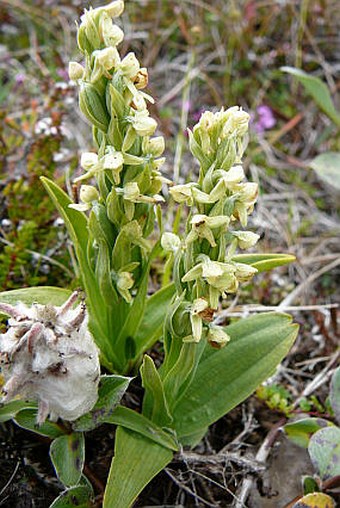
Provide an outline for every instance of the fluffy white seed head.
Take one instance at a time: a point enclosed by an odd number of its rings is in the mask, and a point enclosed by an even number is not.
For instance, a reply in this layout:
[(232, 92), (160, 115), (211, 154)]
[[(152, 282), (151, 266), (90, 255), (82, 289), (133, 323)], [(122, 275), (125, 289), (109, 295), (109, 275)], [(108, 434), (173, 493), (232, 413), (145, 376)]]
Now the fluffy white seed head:
[(62, 307), (34, 304), (30, 308), (22, 303), (12, 306), (0, 304), (0, 309), (11, 316), (7, 332), (0, 335), (0, 355), (1, 369), (5, 382), (2, 391), (2, 402), (7, 402), (15, 398), (35, 400), (39, 403), (38, 423), (42, 423), (49, 415), (51, 420), (63, 419), (72, 421), (91, 410), (97, 400), (100, 369), (98, 350), (88, 329), (86, 310), (84, 304), (72, 309), (78, 295), (75, 291)]

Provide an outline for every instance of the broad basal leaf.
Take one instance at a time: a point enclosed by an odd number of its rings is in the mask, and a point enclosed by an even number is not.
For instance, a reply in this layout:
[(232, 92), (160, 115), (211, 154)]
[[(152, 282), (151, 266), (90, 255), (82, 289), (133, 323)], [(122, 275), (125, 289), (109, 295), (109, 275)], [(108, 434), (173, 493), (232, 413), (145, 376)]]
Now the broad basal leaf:
[(278, 364), (287, 353), (296, 337), (298, 329), (297, 325), (292, 325), (290, 316), (283, 314), (266, 313), (241, 320), (225, 329), (232, 340), (223, 350), (210, 350), (202, 358), (192, 382), (177, 406), (173, 409), (174, 425), (180, 440), (203, 429), (214, 422), (240, 403), (254, 391), (258, 385), (271, 375)]
[(330, 388), (330, 392), (329, 397), (331, 406), (334, 412), (335, 417), (338, 423), (340, 423), (340, 367), (338, 367), (334, 373), (332, 377)]
[(79, 432), (75, 432), (70, 434), (64, 435), (57, 438), (51, 443), (50, 450), (50, 457), (59, 480), (67, 487), (76, 486), (79, 482), (81, 477), (85, 459), (85, 443), (83, 434)]
[(170, 450), (161, 446), (138, 434), (119, 427), (116, 432), (115, 453), (111, 466), (104, 496), (103, 508), (130, 508), (137, 497), (143, 489), (152, 479), (159, 472), (172, 460), (173, 454)]
[(315, 102), (318, 106), (336, 125), (340, 126), (340, 115), (336, 109), (333, 102), (331, 97), (330, 92), (326, 84), (320, 79), (318, 77), (312, 76), (301, 70), (296, 68), (290, 67), (281, 67), (281, 70), (290, 74), (294, 76), (303, 85), (306, 90), (313, 98)]
[(2, 405), (0, 405), (0, 423), (3, 422), (10, 420), (15, 417), (18, 412), (24, 409), (32, 408), (36, 408), (37, 404), (33, 402), (28, 402), (21, 400), (14, 400), (10, 402)]
[(330, 422), (321, 418), (305, 418), (298, 421), (288, 423), (284, 426), (284, 430), (287, 436), (291, 441), (300, 446), (307, 448), (311, 437), (314, 433), (325, 427), (334, 425)]
[(171, 429), (163, 429), (147, 418), (143, 415), (133, 410), (123, 406), (118, 406), (112, 413), (105, 418), (105, 422), (114, 424), (135, 432), (161, 446), (170, 450), (178, 451), (179, 445), (176, 437), (174, 433)]
[(326, 152), (315, 157), (310, 163), (310, 167), (317, 173), (318, 177), (332, 187), (339, 191), (340, 191), (340, 153), (336, 152)]
[(0, 294), (0, 302), (9, 303), (7, 304), (15, 305), (20, 302), (30, 305), (36, 303), (44, 305), (49, 304), (59, 306), (63, 304), (68, 299), (71, 294), (71, 291), (67, 289), (49, 286), (38, 286), (36, 287), (32, 287), (2, 292)]
[(21, 427), (36, 433), (53, 439), (60, 436), (64, 435), (66, 430), (57, 423), (47, 420), (39, 426), (36, 422), (37, 416), (37, 409), (30, 408), (19, 411), (14, 418), (15, 423)]
[(91, 490), (87, 486), (83, 485), (78, 485), (80, 486), (72, 487), (62, 492), (59, 497), (55, 499), (50, 508), (89, 508), (93, 507), (93, 503), (91, 502), (92, 494)]
[(308, 451), (312, 462), (319, 476), (324, 480), (340, 475), (340, 428), (334, 426), (327, 428), (321, 429), (312, 436), (308, 447)]

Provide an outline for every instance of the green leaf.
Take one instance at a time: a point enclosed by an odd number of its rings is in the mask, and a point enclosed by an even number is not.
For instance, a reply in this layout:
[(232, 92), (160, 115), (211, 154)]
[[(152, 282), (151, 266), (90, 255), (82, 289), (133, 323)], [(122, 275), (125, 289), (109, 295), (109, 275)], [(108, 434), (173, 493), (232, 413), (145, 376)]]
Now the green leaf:
[(297, 502), (291, 508), (335, 508), (336, 506), (334, 500), (329, 496), (323, 493), (316, 492), (318, 493), (312, 493), (307, 495), (303, 497)]
[(318, 177), (332, 187), (339, 191), (340, 191), (340, 152), (326, 152), (315, 157), (310, 163), (310, 167), (317, 173)]
[(143, 403), (143, 414), (158, 425), (163, 426), (168, 426), (172, 422), (172, 418), (170, 414), (165, 395), (162, 381), (152, 359), (146, 354), (143, 359), (143, 363), (140, 369), (142, 380), (142, 384), (145, 390), (145, 395)]
[(305, 495), (315, 492), (319, 492), (319, 486), (317, 482), (313, 477), (309, 476), (304, 476), (302, 479), (303, 487), (304, 496)]
[(172, 460), (173, 454), (170, 450), (159, 445), (138, 434), (119, 427), (116, 432), (115, 453), (111, 466), (104, 496), (103, 508), (130, 508), (143, 488)]
[(67, 487), (75, 486), (79, 483), (84, 465), (85, 459), (85, 443), (83, 433), (76, 432), (58, 437), (51, 443), (50, 450), (50, 457), (59, 480)]
[(3, 422), (10, 420), (15, 417), (18, 412), (24, 409), (32, 408), (36, 408), (36, 403), (32, 402), (29, 402), (21, 400), (14, 400), (8, 403), (7, 403), (0, 406), (0, 423)]
[(151, 297), (147, 299), (144, 314), (142, 320), (134, 338), (137, 351), (139, 356), (147, 350), (151, 348), (156, 341), (160, 339), (163, 329), (164, 318), (170, 304), (175, 291), (175, 285), (172, 283), (154, 293)]
[(185, 436), (196, 433), (200, 430), (210, 425), (248, 397), (255, 390), (257, 386), (272, 374), (275, 368), (288, 352), (297, 335), (298, 325), (291, 325), (291, 317), (285, 314), (266, 313), (260, 315), (249, 317), (227, 327), (226, 332), (231, 336), (231, 342), (221, 350), (206, 349), (192, 382), (177, 406), (173, 409), (174, 425), (180, 440)]
[(322, 480), (326, 480), (333, 477), (340, 475), (340, 428), (334, 426), (319, 430), (311, 437), (308, 450), (311, 460), (315, 468)]
[(6, 303), (11, 305), (15, 305), (20, 302), (30, 305), (34, 303), (43, 304), (41, 305), (50, 304), (60, 306), (68, 299), (71, 294), (71, 290), (49, 286), (39, 286), (7, 291), (0, 293), (0, 302)]
[(270, 254), (262, 253), (256, 254), (239, 254), (232, 257), (232, 261), (240, 263), (248, 264), (256, 268), (260, 272), (267, 271), (277, 267), (285, 265), (295, 261), (296, 260), (295, 256), (288, 254), (280, 254), (282, 253)]
[(284, 430), (288, 438), (293, 442), (298, 445), (302, 447), (307, 448), (311, 437), (314, 433), (325, 427), (334, 425), (332, 423), (324, 419), (320, 418), (305, 418), (300, 420), (284, 425)]
[(50, 508), (91, 508), (93, 505), (91, 501), (92, 493), (88, 487), (84, 485), (80, 485), (66, 490), (59, 495), (50, 506)]
[(37, 408), (22, 409), (14, 418), (14, 422), (19, 426), (25, 429), (33, 432), (53, 439), (58, 437), (64, 435), (66, 431), (61, 426), (54, 422), (47, 420), (39, 426), (36, 422), (37, 416)]
[(297, 78), (299, 82), (303, 85), (307, 92), (311, 95), (315, 102), (322, 111), (338, 126), (340, 126), (340, 115), (336, 109), (332, 100), (329, 89), (325, 83), (320, 79), (314, 76), (312, 76), (301, 70), (296, 68), (290, 67), (281, 67), (281, 70), (290, 74)]
[(102, 423), (106, 421), (118, 404), (123, 396), (132, 378), (116, 375), (111, 375), (109, 376), (101, 376), (100, 384), (98, 392), (98, 399), (93, 409), (88, 413), (77, 419), (72, 425), (75, 430), (80, 431), (87, 431), (95, 428)]
[(87, 217), (82, 213), (73, 209), (69, 208), (68, 204), (72, 204), (72, 201), (66, 193), (54, 182), (45, 177), (41, 177), (41, 180), (50, 197), (64, 220), (72, 241), (76, 250), (78, 259), (80, 262), (78, 254), (79, 248), (86, 254), (88, 237), (87, 228)]
[(105, 422), (121, 426), (125, 428), (133, 431), (170, 450), (178, 451), (179, 447), (177, 440), (172, 430), (168, 429), (163, 430), (149, 419), (133, 410), (119, 405), (113, 412), (113, 413), (105, 418)]
[(330, 392), (329, 397), (331, 406), (334, 412), (335, 417), (338, 423), (340, 423), (340, 367), (338, 367), (333, 374), (330, 386)]

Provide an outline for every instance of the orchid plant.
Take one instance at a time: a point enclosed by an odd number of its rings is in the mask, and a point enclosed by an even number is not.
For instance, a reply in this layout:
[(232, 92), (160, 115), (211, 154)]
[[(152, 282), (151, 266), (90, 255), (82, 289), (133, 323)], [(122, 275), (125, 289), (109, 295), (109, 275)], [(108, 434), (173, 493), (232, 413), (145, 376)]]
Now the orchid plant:
[[(67, 489), (51, 506), (90, 506), (94, 491), (84, 476), (84, 433), (105, 422), (117, 425), (114, 455), (102, 504), (106, 508), (130, 508), (146, 484), (164, 467), (183, 446), (194, 446), (204, 435), (210, 425), (250, 395), (272, 372), (288, 351), (298, 331), (286, 314), (267, 313), (241, 320), (225, 327), (215, 324), (219, 306), (259, 272), (289, 263), (295, 258), (289, 255), (244, 253), (258, 242), (259, 235), (247, 229), (248, 216), (252, 213), (258, 192), (258, 184), (246, 181), (242, 160), (250, 116), (237, 106), (215, 112), (206, 111), (189, 134), (189, 146), (200, 167), (197, 181), (175, 185), (159, 171), (163, 164), (164, 138), (156, 134), (157, 122), (149, 115), (148, 104), (154, 100), (145, 90), (148, 83), (148, 69), (142, 68), (134, 52), (121, 57), (117, 48), (125, 35), (113, 20), (122, 14), (124, 2), (117, 0), (106, 6), (85, 11), (78, 29), (78, 45), (83, 57), (83, 63), (70, 62), (69, 77), (79, 84), (79, 108), (92, 126), (94, 149), (80, 155), (82, 172), (75, 177), (79, 199), (76, 203), (53, 181), (42, 177), (42, 182), (65, 222), (75, 249), (84, 296), (82, 303), (75, 307), (79, 294), (58, 288), (43, 287), (11, 291), (0, 295), (0, 311), (10, 316), (8, 331), (0, 337), (3, 384), (3, 405), (0, 409), (0, 420), (13, 418), (16, 424), (52, 438), (50, 456), (58, 477)], [(171, 197), (185, 211), (182, 235), (163, 230), (162, 211), (165, 201), (161, 193), (163, 186), (168, 186)], [(173, 269), (173, 281), (148, 297), (148, 283), (152, 262), (158, 255), (167, 256), (166, 270)], [(142, 412), (138, 413), (119, 403), (138, 369), (144, 389)], [(162, 341), (165, 357), (159, 369), (146, 353), (158, 341)], [(107, 373), (99, 378), (99, 360)]]

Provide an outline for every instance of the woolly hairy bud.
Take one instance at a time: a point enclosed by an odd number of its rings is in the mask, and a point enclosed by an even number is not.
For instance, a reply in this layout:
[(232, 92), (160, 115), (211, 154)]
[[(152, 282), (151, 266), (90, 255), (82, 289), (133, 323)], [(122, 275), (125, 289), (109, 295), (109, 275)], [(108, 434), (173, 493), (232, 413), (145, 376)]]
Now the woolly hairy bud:
[(10, 315), (8, 331), (0, 336), (0, 358), (2, 373), (5, 380), (2, 402), (6, 402), (18, 397), (25, 399), (38, 401), (39, 406), (37, 422), (42, 423), (49, 414), (51, 420), (63, 419), (73, 421), (92, 409), (97, 399), (100, 368), (98, 350), (88, 329), (85, 305), (81, 304), (76, 308), (72, 308), (78, 296), (76, 291), (61, 307), (34, 304), (30, 307), (22, 303), (12, 306), (0, 303), (0, 310)]

